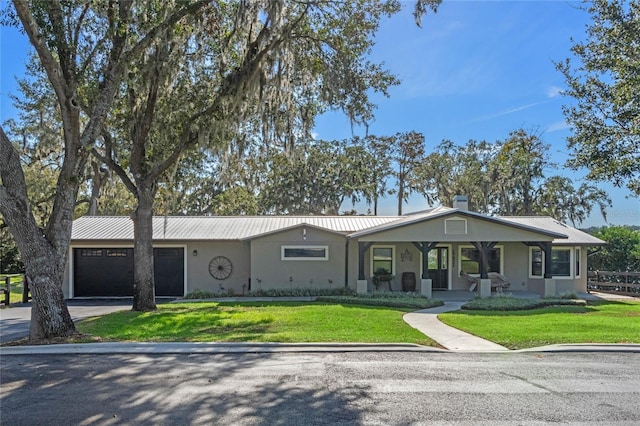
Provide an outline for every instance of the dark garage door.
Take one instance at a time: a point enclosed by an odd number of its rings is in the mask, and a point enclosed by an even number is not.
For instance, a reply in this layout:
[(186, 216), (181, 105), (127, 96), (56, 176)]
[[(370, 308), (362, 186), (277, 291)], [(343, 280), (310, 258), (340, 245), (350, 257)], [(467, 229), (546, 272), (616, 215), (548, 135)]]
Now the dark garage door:
[[(75, 248), (74, 253), (74, 297), (131, 297), (133, 293), (134, 271), (133, 248)], [(156, 288), (156, 296), (183, 296), (184, 290), (184, 248), (155, 248), (154, 253), (154, 273)]]
[(134, 273), (133, 248), (83, 248), (74, 250), (74, 297), (81, 297), (133, 296), (133, 281)]
[(184, 296), (184, 248), (154, 248), (154, 269), (155, 291), (156, 296)]

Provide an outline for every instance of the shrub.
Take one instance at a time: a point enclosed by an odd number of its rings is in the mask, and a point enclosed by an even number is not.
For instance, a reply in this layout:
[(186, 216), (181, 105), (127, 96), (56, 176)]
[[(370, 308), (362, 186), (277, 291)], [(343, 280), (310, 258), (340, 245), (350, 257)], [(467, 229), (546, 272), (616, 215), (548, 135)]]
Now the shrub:
[(378, 293), (362, 295), (342, 296), (329, 296), (317, 297), (315, 301), (349, 304), (373, 306), (382, 306), (399, 308), (420, 309), (425, 309), (444, 305), (442, 301), (434, 299), (430, 299), (423, 296), (409, 293), (398, 293), (388, 292), (386, 293)]
[(504, 311), (527, 310), (540, 308), (549, 306), (566, 305), (578, 305), (582, 306), (587, 304), (584, 300), (578, 300), (574, 298), (566, 298), (554, 297), (539, 299), (518, 299), (511, 297), (495, 297), (482, 299), (478, 298), (467, 303), (460, 308), (464, 310), (483, 310)]
[(348, 288), (341, 287), (340, 287), (326, 289), (312, 288), (301, 289), (303, 288), (285, 289), (270, 289), (264, 290), (262, 289), (249, 292), (247, 296), (254, 297), (304, 297), (327, 296), (335, 296), (348, 295), (346, 296), (354, 295), (354, 292)]

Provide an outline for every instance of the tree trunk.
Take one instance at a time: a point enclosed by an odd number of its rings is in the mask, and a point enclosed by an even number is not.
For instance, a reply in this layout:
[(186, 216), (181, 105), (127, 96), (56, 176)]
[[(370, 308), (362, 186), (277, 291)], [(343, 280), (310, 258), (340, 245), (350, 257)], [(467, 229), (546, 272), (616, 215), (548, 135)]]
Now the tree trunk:
[[(68, 252), (68, 248), (71, 231), (71, 213), (55, 215), (60, 210), (56, 210), (52, 216), (58, 218), (58, 223), (51, 225), (44, 231), (38, 227), (33, 216), (27, 196), (26, 184), (18, 153), (8, 139), (0, 126), (0, 176), (2, 180), (0, 187), (0, 210), (13, 236), (25, 264), (26, 272), (32, 282), (31, 290), (33, 298), (29, 340), (37, 340), (58, 337), (66, 337), (77, 332), (68, 310), (62, 291), (62, 284)], [(54, 209), (69, 209), (69, 203), (63, 203), (69, 198), (73, 197), (77, 188), (76, 180), (64, 178), (68, 172), (68, 167), (62, 170), (58, 186), (57, 198), (64, 198)]]
[(138, 204), (134, 216), (134, 263), (135, 267), (134, 276), (134, 285), (133, 310), (145, 312), (156, 310), (153, 258), (153, 204), (155, 191), (148, 185), (139, 183), (137, 192), (138, 200)]

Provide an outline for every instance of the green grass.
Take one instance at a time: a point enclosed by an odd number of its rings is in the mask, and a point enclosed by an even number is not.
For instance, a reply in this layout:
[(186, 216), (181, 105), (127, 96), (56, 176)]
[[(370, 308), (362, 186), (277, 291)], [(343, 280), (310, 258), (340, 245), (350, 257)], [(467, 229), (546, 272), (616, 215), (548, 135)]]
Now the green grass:
[[(18, 303), (22, 303), (23, 279), (23, 275), (13, 276), (11, 278), (10, 291), (11, 289), (10, 296), (10, 304)], [(5, 284), (6, 274), (0, 274), (0, 284), (3, 288)]]
[(438, 318), (446, 324), (513, 349), (518, 349), (564, 343), (640, 343), (640, 303), (597, 301), (584, 306), (558, 306), (522, 311), (497, 312), (483, 311), (460, 311), (440, 314)]
[(88, 319), (77, 324), (79, 331), (106, 340), (129, 341), (188, 341), (211, 342), (351, 342), (374, 343), (412, 343), (433, 346), (437, 344), (405, 323), (402, 318), (406, 310), (391, 308), (319, 303), (279, 302), (249, 303), (226, 303), (205, 302), (158, 305), (158, 311), (147, 313), (125, 311)]

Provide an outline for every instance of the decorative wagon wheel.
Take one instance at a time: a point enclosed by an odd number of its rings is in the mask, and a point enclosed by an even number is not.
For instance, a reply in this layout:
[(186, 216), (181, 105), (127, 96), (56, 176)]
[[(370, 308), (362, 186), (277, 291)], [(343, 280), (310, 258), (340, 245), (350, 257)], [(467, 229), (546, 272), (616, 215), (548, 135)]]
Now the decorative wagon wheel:
[(222, 280), (226, 279), (231, 275), (232, 269), (232, 264), (230, 260), (226, 257), (222, 256), (217, 256), (212, 259), (209, 264), (209, 272), (211, 276), (217, 279)]

